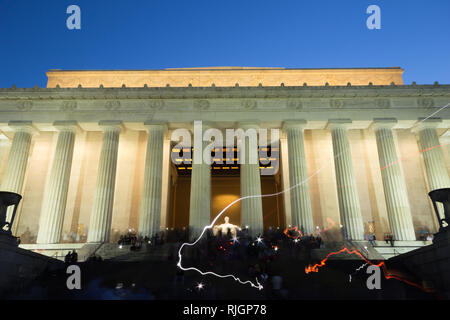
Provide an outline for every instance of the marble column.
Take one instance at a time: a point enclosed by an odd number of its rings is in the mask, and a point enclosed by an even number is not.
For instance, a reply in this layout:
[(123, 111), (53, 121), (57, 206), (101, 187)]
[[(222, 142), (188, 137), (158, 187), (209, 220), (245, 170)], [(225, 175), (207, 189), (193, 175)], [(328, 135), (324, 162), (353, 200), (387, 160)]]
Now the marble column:
[(362, 219), (360, 204), (358, 196), (355, 176), (354, 172), (350, 147), (347, 135), (347, 130), (349, 123), (350, 125), (352, 120), (340, 119), (330, 120), (328, 126), (331, 131), (333, 147), (337, 186), (340, 215), (342, 225), (344, 226), (347, 237), (352, 240), (364, 240), (364, 229)]
[(448, 159), (450, 159), (450, 129), (449, 129), (440, 137), (441, 145), (443, 146), (443, 150), (446, 150)]
[(203, 156), (203, 149), (210, 143), (203, 141), (203, 132), (209, 128), (209, 124), (204, 122), (202, 124), (202, 128), (194, 124), (194, 146), (192, 160), (192, 170), (190, 192), (189, 234), (190, 240), (196, 240), (203, 230), (205, 226), (208, 226), (211, 222), (211, 165), (204, 161)]
[(401, 168), (401, 164), (397, 155), (394, 139), (392, 131), (392, 127), (397, 123), (397, 119), (374, 119), (374, 127), (376, 138), (380, 165), (388, 216), (391, 230), (395, 240), (416, 240), (412, 217), (405, 182)]
[[(421, 119), (414, 131), (418, 133), (420, 151), (422, 154), (428, 183), (429, 191), (444, 188), (450, 188), (450, 180), (443, 154), (442, 146), (437, 135), (436, 129), (441, 123), (443, 119), (437, 118), (430, 118), (425, 120)], [(442, 204), (438, 203), (437, 206), (441, 219), (445, 218)]]
[(40, 218), (38, 235), (36, 242), (40, 244), (51, 243), (59, 243), (64, 219), (72, 162), (77, 123), (74, 121), (58, 121), (54, 123), (54, 127), (59, 131), (55, 153), (52, 165), (48, 184), (45, 190), (44, 199)]
[[(9, 191), (23, 195), (23, 186), (30, 152), (32, 136), (37, 132), (32, 125), (32, 122), (28, 121), (10, 121), (9, 126), (15, 131), (6, 166), (2, 179), (1, 187), (1, 191)], [(11, 221), (12, 207), (7, 210), (7, 221)], [(13, 225), (13, 230), (17, 229)]]
[(443, 154), (442, 148), (437, 135), (436, 129), (442, 120), (438, 118), (431, 118), (419, 123), (416, 130), (418, 134), (421, 154), (422, 153), (430, 191), (437, 189), (450, 187), (450, 180)]
[(162, 186), (163, 156), (164, 135), (167, 127), (164, 123), (145, 123), (148, 135), (144, 176), (144, 181), (141, 208), (141, 212), (139, 222), (139, 235), (150, 237), (160, 231), (161, 202)]
[(296, 226), (302, 229), (305, 234), (313, 233), (314, 229), (313, 223), (311, 203), (308, 178), (307, 174), (303, 132), (306, 125), (306, 120), (299, 120), (297, 121), (286, 121), (284, 124), (284, 129), (287, 135), (288, 149), (290, 191), (292, 219), (292, 225)]
[[(257, 140), (250, 144), (250, 139), (246, 137), (242, 143), (245, 152), (240, 152), (240, 171), (241, 197), (244, 198), (241, 203), (241, 219), (243, 228), (249, 226), (249, 234), (253, 237), (263, 234), (263, 216), (261, 192), (260, 166), (259, 162), (258, 145), (258, 131), (259, 127), (256, 122), (240, 122), (238, 127), (245, 131), (250, 130), (255, 130)], [(247, 196), (257, 196), (249, 198), (245, 199)]]
[(15, 121), (8, 124), (15, 131), (9, 155), (4, 174), (2, 179), (1, 188), (2, 191), (8, 191), (22, 194), (23, 185), (30, 151), (32, 135), (37, 131), (32, 127), (32, 123), (27, 121)]
[(103, 121), (99, 123), (104, 132), (98, 168), (96, 187), (94, 197), (94, 202), (90, 220), (87, 242), (94, 243), (110, 241), (109, 240), (113, 208), (115, 185), (118, 151), (119, 137), (122, 127), (121, 121)]

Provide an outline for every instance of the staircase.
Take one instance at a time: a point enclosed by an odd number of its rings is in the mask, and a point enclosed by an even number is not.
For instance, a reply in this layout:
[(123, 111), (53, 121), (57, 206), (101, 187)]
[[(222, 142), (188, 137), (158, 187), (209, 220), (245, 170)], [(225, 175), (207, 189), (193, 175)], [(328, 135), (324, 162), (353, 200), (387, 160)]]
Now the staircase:
[[(351, 251), (356, 249), (358, 251), (368, 260), (384, 260), (384, 257), (376, 250), (372, 247), (368, 241), (341, 241), (337, 242), (330, 242), (326, 243), (326, 247), (318, 249), (313, 249), (311, 253), (312, 258), (318, 260), (322, 260), (331, 253), (339, 251), (345, 247)], [(360, 256), (356, 254), (350, 254), (346, 252), (343, 252), (338, 254), (329, 256), (329, 260), (363, 260)]]
[(168, 261), (171, 253), (172, 253), (173, 259), (177, 259), (177, 249), (180, 244), (178, 243), (164, 243), (166, 244), (155, 246), (151, 246), (143, 245), (141, 249), (137, 251), (129, 251), (125, 254), (116, 256), (111, 258), (112, 261), (125, 261), (129, 262), (134, 261)]
[(132, 261), (147, 260), (167, 260), (169, 255), (169, 251), (172, 245), (176, 249), (179, 245), (171, 243), (168, 243), (161, 246), (151, 246), (143, 245), (141, 249), (137, 251), (130, 251), (131, 245), (122, 245), (120, 246), (116, 243), (62, 243), (60, 244), (24, 244), (20, 245), (21, 248), (63, 261), (67, 253), (74, 250), (78, 253), (78, 261), (81, 262), (85, 261), (92, 255), (100, 256), (103, 260), (116, 259), (122, 261), (128, 260)]
[(80, 254), (81, 249), (87, 244), (84, 243), (62, 243), (58, 244), (20, 244), (19, 247), (23, 249), (29, 250), (34, 252), (40, 254), (57, 259), (63, 261), (67, 253), (70, 251), (76, 250), (78, 254), (78, 260), (83, 262), (86, 257), (84, 256), (85, 252)]
[(99, 248), (95, 254), (100, 257), (104, 260), (112, 259), (113, 258), (124, 255), (128, 254), (132, 251), (130, 251), (131, 245), (119, 245), (116, 243), (103, 243), (100, 248)]
[(384, 241), (375, 241), (376, 244), (374, 248), (384, 259), (388, 259), (411, 251), (428, 245), (432, 244), (432, 241), (394, 241), (394, 247)]
[[(384, 241), (375, 241), (375, 246), (372, 246), (369, 241), (344, 241), (340, 242), (328, 243), (326, 248), (314, 249), (312, 251), (312, 258), (319, 260), (324, 259), (330, 252), (337, 252), (344, 247), (348, 248), (349, 250), (356, 249), (368, 260), (385, 260), (431, 244), (431, 241), (394, 241), (394, 247)], [(345, 252), (340, 254), (332, 255), (328, 258), (331, 260), (362, 260), (356, 253), (351, 255)]]

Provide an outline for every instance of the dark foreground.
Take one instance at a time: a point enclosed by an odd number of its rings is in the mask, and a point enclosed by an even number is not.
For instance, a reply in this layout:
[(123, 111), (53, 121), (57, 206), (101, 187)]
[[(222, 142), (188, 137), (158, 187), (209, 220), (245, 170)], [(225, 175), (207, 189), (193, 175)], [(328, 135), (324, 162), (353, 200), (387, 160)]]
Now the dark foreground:
[[(177, 277), (177, 256), (165, 261), (150, 261), (144, 259), (140, 261), (90, 261), (78, 264), (81, 271), (81, 289), (68, 290), (66, 282), (69, 276), (64, 269), (45, 273), (39, 278), (27, 285), (18, 284), (3, 297), (3, 299), (51, 299), (96, 300), (100, 299), (115, 300), (254, 300), (275, 300), (318, 299), (333, 300), (338, 299), (389, 300), (396, 299), (405, 300), (416, 299), (427, 300), (440, 299), (437, 294), (424, 292), (420, 289), (395, 279), (387, 279), (381, 274), (381, 289), (369, 290), (366, 283), (369, 275), (364, 267), (357, 271), (365, 262), (360, 260), (330, 260), (316, 272), (306, 274), (304, 270), (306, 263), (301, 257), (293, 257), (281, 248), (277, 256), (267, 269), (268, 279), (263, 285), (263, 289), (259, 290), (247, 284), (241, 284), (231, 278), (221, 279), (212, 275), (201, 276), (197, 271), (185, 271), (183, 277)], [(246, 260), (234, 260), (226, 262), (216, 261), (216, 265), (196, 264), (196, 259), (183, 260), (183, 266), (196, 266), (205, 271), (212, 270), (220, 274), (233, 274), (244, 280), (255, 280), (248, 274), (249, 258)], [(274, 290), (272, 280), (276, 275), (282, 278), (281, 290)]]

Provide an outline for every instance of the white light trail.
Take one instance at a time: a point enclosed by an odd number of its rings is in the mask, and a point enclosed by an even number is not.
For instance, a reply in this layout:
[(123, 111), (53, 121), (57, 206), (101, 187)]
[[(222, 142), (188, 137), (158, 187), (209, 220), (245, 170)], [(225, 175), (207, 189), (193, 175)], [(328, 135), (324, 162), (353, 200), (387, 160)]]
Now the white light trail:
[(355, 270), (355, 274), (357, 272), (367, 265), (369, 264), (367, 263), (365, 263), (363, 264)]
[[(202, 275), (213, 275), (220, 278), (232, 278), (236, 281), (244, 285), (247, 284), (257, 289), (262, 290), (263, 286), (259, 283), (257, 278), (255, 278), (255, 283), (249, 280), (243, 281), (231, 274), (224, 275), (220, 275), (211, 271), (202, 271), (197, 268), (193, 267), (182, 267), (182, 255), (181, 253), (184, 246), (193, 246), (198, 243), (206, 231), (207, 229), (211, 229), (222, 214), (229, 208), (236, 203), (245, 199), (269, 197), (279, 195), (289, 191), (303, 184), (310, 179), (316, 175), (322, 170), (330, 164), (326, 164), (309, 177), (308, 178), (289, 188), (276, 193), (271, 194), (255, 195), (246, 196), (235, 200), (225, 207), (214, 219), (211, 224), (204, 227), (200, 235), (194, 242), (190, 243), (186, 242), (181, 245), (178, 254), (179, 259), (177, 265), (177, 266), (184, 271), (194, 270)], [(258, 243), (262, 241), (261, 236), (256, 239)], [(333, 158), (335, 159), (340, 156), (342, 152)]]
[[(331, 161), (323, 166), (310, 176), (297, 184), (276, 193), (259, 195), (252, 195), (239, 198), (235, 200), (225, 207), (213, 220), (210, 225), (205, 226), (199, 237), (195, 241), (191, 243), (186, 242), (181, 245), (178, 254), (179, 259), (177, 265), (181, 269), (184, 271), (188, 271), (192, 270), (197, 272), (204, 276), (205, 275), (213, 275), (219, 278), (232, 278), (236, 281), (244, 285), (248, 284), (257, 289), (262, 290), (263, 286), (259, 283), (257, 277), (254, 284), (251, 280), (243, 281), (231, 274), (222, 275), (209, 271), (204, 272), (194, 267), (182, 267), (182, 255), (181, 253), (184, 246), (193, 246), (198, 243), (206, 231), (207, 229), (211, 229), (216, 222), (223, 213), (229, 208), (236, 203), (245, 199), (258, 198), (270, 197), (279, 195), (287, 192), (298, 187), (308, 181), (333, 162)], [(417, 125), (425, 121), (433, 116), (450, 105), (450, 103), (439, 109), (420, 121), (415, 125)], [(333, 160), (337, 159), (346, 150), (342, 150), (341, 152), (333, 157)], [(259, 236), (258, 239), (263, 240)], [(351, 280), (351, 274), (350, 276), (350, 282)]]
[(434, 112), (430, 115), (418, 122), (416, 125), (420, 124), (420, 123), (425, 121), (430, 118), (434, 115), (441, 111), (442, 110), (448, 107), (449, 105), (450, 107), (450, 103), (440, 108), (436, 111)]

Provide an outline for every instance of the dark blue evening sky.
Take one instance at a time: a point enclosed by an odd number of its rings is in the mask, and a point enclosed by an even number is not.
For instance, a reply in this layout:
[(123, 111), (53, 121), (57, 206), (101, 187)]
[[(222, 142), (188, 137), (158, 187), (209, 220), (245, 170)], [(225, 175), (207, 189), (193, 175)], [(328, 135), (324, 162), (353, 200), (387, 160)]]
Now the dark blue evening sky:
[[(450, 83), (450, 0), (418, 0), (310, 0), (122, 0), (38, 0), (0, 0), (0, 87), (10, 87), (14, 84), (19, 87), (46, 86), (45, 72), (50, 69), (157, 69), (174, 67), (236, 66), (307, 68), (381, 67), (399, 66), (405, 69), (404, 79), (406, 84), (415, 81), (419, 83)], [(369, 30), (366, 26), (366, 8), (372, 4), (380, 5), (382, 30)], [(66, 9), (71, 3), (81, 7), (81, 30), (68, 30), (66, 26)]]

